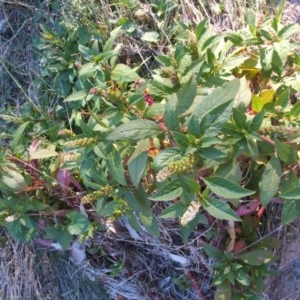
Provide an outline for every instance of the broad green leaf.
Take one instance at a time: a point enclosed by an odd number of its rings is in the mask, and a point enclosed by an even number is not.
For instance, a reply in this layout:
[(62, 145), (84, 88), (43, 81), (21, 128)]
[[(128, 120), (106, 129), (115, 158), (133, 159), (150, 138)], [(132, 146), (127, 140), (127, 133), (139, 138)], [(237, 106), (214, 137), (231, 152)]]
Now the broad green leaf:
[(49, 207), (48, 205), (37, 200), (30, 198), (28, 200), (27, 198), (24, 204), (24, 208), (21, 210), (25, 212), (30, 211), (41, 211)]
[(261, 126), (265, 115), (266, 110), (262, 110), (252, 119), (251, 124), (251, 130), (257, 131)]
[(219, 132), (224, 124), (227, 122), (230, 117), (233, 103), (235, 97), (239, 89), (240, 83), (237, 79), (226, 84), (222, 87), (217, 89), (207, 96), (201, 100), (199, 104), (197, 105), (190, 121), (188, 125), (188, 129), (191, 134), (193, 134), (192, 130), (196, 125), (199, 127), (200, 133), (205, 136), (216, 136)]
[(214, 300), (232, 300), (232, 290), (230, 282), (227, 279), (217, 286), (217, 289), (214, 296)]
[(28, 186), (24, 178), (18, 171), (3, 167), (1, 182), (5, 184), (7, 186), (14, 192), (21, 192), (25, 191)]
[(195, 193), (199, 192), (200, 188), (200, 186), (198, 182), (193, 179), (186, 176), (180, 175), (178, 175), (179, 181), (185, 192), (190, 193)]
[(125, 186), (127, 185), (126, 180), (124, 175), (124, 171), (121, 157), (119, 153), (119, 152), (114, 149), (114, 150), (107, 155), (107, 165), (110, 173), (116, 181)]
[(164, 104), (158, 103), (154, 103), (154, 104), (150, 106), (145, 115), (147, 118), (151, 119), (158, 116), (163, 115), (165, 113), (165, 109), (166, 109)]
[(288, 24), (279, 30), (278, 35), (282, 40), (287, 39), (293, 35), (299, 33), (300, 29), (298, 24)]
[(179, 122), (177, 112), (176, 114), (178, 102), (177, 95), (173, 94), (174, 95), (170, 96), (166, 105), (165, 117), (165, 121), (167, 126), (169, 130), (178, 131), (179, 131)]
[(91, 62), (86, 64), (85, 64), (79, 69), (79, 73), (78, 74), (80, 78), (80, 79), (84, 80), (88, 78), (94, 74), (97, 70), (95, 65), (96, 64)]
[(225, 158), (226, 156), (227, 155), (223, 152), (219, 150), (214, 148), (215, 147), (207, 147), (205, 148), (201, 148), (199, 151), (200, 156), (204, 158), (205, 159), (217, 160), (218, 159)]
[(147, 165), (148, 153), (146, 152), (142, 152), (138, 154), (131, 157), (128, 163), (128, 169), (130, 176), (132, 182), (135, 187), (137, 187), (142, 177)]
[(245, 110), (241, 111), (243, 110), (237, 108), (233, 108), (233, 119), (238, 128), (243, 129), (246, 127), (247, 118), (246, 115)]
[(176, 180), (169, 182), (167, 182), (161, 186), (159, 188), (156, 194), (152, 196), (151, 196), (148, 198), (154, 201), (167, 201), (175, 199), (181, 196), (183, 192), (183, 188), (180, 185), (179, 181), (174, 181)]
[(253, 157), (257, 157), (259, 155), (259, 151), (256, 141), (255, 142), (251, 135), (247, 135), (246, 138), (247, 147), (251, 156)]
[(218, 219), (223, 220), (241, 221), (240, 217), (233, 211), (227, 203), (215, 198), (209, 197), (208, 199), (204, 198), (200, 201), (204, 209), (211, 215)]
[(229, 40), (235, 45), (238, 46), (242, 46), (244, 44), (244, 40), (241, 34), (233, 32), (227, 32), (226, 34), (225, 32), (225, 37)]
[(180, 132), (172, 131), (172, 136), (176, 144), (184, 149), (192, 145), (195, 140), (196, 139), (192, 136), (188, 134), (184, 134)]
[(75, 235), (77, 235), (85, 233), (89, 227), (90, 224), (88, 218), (82, 214), (76, 211), (74, 211), (68, 214), (68, 215), (71, 221), (71, 222), (67, 227), (68, 230), (70, 234)]
[(207, 255), (211, 258), (217, 259), (218, 260), (222, 260), (224, 257), (224, 253), (222, 251), (215, 247), (208, 244), (204, 244), (203, 248)]
[[(288, 224), (298, 217), (300, 213), (300, 201), (294, 200), (287, 200), (284, 204), (282, 208), (281, 217), (281, 222), (283, 225), (287, 225)], [(300, 189), (298, 189), (299, 194), (300, 193)]]
[(183, 113), (188, 109), (189, 109), (193, 102), (197, 94), (197, 86), (196, 81), (194, 77), (192, 77), (189, 81), (182, 86), (176, 93), (178, 101), (176, 110), (176, 114), (179, 115)]
[(238, 107), (242, 102), (244, 105), (244, 107), (248, 107), (251, 101), (252, 94), (247, 80), (246, 77), (242, 77), (240, 80), (240, 84), (239, 89), (234, 99), (233, 107)]
[(168, 85), (162, 83), (156, 80), (151, 80), (148, 86), (148, 90), (149, 89), (151, 95), (155, 95), (163, 97), (168, 96), (174, 93), (175, 91), (176, 90), (172, 87)]
[(280, 196), (280, 198), (288, 200), (300, 200), (300, 187), (297, 187), (293, 188), (281, 193)]
[(30, 122), (28, 122), (30, 121), (26, 122), (20, 125), (15, 131), (13, 137), (14, 135), (12, 142), (11, 140), (10, 146), (11, 148), (15, 148), (19, 143), (20, 139), (23, 137), (24, 131), (25, 131), (27, 126), (28, 126)]
[[(289, 104), (291, 93), (291, 87), (287, 86), (281, 86), (276, 92), (276, 98), (275, 105), (278, 106), (280, 105), (281, 106), (284, 108), (285, 107)], [(293, 105), (293, 107), (292, 110), (294, 107)]]
[(279, 159), (288, 164), (292, 164), (297, 163), (299, 159), (296, 149), (289, 145), (285, 144), (286, 143), (279, 141), (276, 137), (275, 140), (275, 146)]
[(148, 42), (158, 42), (159, 38), (159, 33), (155, 31), (148, 31), (150, 32), (146, 32), (142, 35), (141, 39)]
[(110, 37), (106, 42), (103, 48), (103, 52), (106, 53), (104, 52), (109, 52), (113, 47), (115, 43), (115, 41), (118, 36), (122, 31), (122, 26), (120, 26), (116, 28), (110, 32)]
[(267, 205), (270, 201), (276, 194), (279, 188), (279, 187), (281, 180), (281, 165), (279, 160), (274, 155), (269, 161), (265, 168), (264, 172), (263, 173), (262, 178), (259, 184), (260, 192), (260, 199), (263, 206), (267, 206)]
[(67, 97), (64, 101), (66, 102), (77, 101), (82, 100), (87, 96), (87, 92), (83, 90), (75, 92)]
[(145, 215), (141, 213), (140, 212), (139, 217), (141, 223), (146, 229), (149, 233), (157, 237), (160, 235), (160, 229), (158, 225), (157, 221), (154, 215), (153, 214), (147, 215)]
[(124, 64), (117, 64), (114, 68), (111, 73), (111, 78), (116, 81), (119, 82), (127, 83), (128, 82), (132, 82), (139, 78), (139, 75), (132, 69), (128, 66)]
[(183, 215), (187, 208), (189, 204), (188, 204), (181, 201), (173, 204), (172, 204), (162, 211), (162, 212), (159, 216), (159, 218), (173, 218), (180, 217)]
[(208, 188), (215, 194), (221, 197), (232, 199), (242, 198), (243, 197), (254, 194), (255, 192), (242, 187), (234, 182), (224, 178), (215, 176), (216, 177), (208, 177), (204, 179), (203, 179)]
[(272, 68), (273, 50), (274, 50), (273, 46), (271, 46), (269, 47), (261, 48), (260, 51), (260, 60), (262, 67), (263, 75), (266, 77), (270, 77), (272, 73)]
[(159, 170), (165, 167), (170, 163), (173, 161), (181, 159), (182, 157), (180, 154), (180, 149), (178, 148), (169, 148), (163, 150), (156, 155), (153, 160), (153, 166), (155, 170)]
[(250, 282), (247, 274), (243, 271), (238, 271), (235, 277), (236, 280), (240, 283), (245, 286), (249, 286), (250, 284)]
[(281, 76), (284, 70), (283, 63), (284, 63), (282, 59), (285, 59), (284, 55), (281, 55), (282, 51), (282, 49), (278, 46), (276, 47), (274, 46), (273, 54), (272, 59), (272, 68), (274, 72)]
[(54, 150), (50, 149), (38, 149), (38, 150), (32, 153), (30, 153), (30, 158), (31, 160), (36, 159), (42, 159), (57, 156), (60, 154)]
[(254, 251), (237, 256), (237, 259), (244, 261), (247, 264), (253, 266), (259, 266), (265, 264), (267, 264), (274, 260), (275, 256), (273, 252), (268, 251), (264, 250), (254, 250)]
[(107, 139), (110, 140), (121, 140), (128, 139), (135, 140), (144, 139), (148, 138), (155, 137), (163, 132), (162, 130), (154, 121), (138, 119), (139, 120), (134, 120), (127, 123), (123, 124), (116, 128), (113, 132), (108, 135)]

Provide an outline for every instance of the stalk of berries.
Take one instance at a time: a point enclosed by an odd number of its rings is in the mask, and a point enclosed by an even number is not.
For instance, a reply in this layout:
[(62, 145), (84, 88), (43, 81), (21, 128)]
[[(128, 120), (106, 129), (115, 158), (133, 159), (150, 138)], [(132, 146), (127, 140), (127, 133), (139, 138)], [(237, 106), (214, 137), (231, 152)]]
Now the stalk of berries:
[(81, 138), (74, 140), (68, 141), (64, 143), (64, 146), (72, 148), (82, 147), (86, 147), (92, 144), (94, 144), (98, 141), (94, 138), (88, 138), (84, 137), (86, 138)]
[(99, 198), (106, 196), (109, 196), (113, 191), (113, 187), (108, 185), (107, 185), (98, 190), (84, 196), (81, 200), (83, 204), (91, 203)]
[(75, 137), (77, 135), (71, 130), (67, 129), (63, 129), (59, 131), (58, 134), (58, 135), (63, 136), (71, 137)]
[(195, 164), (196, 160), (194, 154), (188, 154), (187, 156), (179, 160), (171, 162), (170, 164), (159, 171), (156, 177), (157, 181), (161, 182), (168, 178), (172, 175), (175, 174), (179, 174), (186, 173), (192, 170)]
[(113, 201), (116, 201), (116, 207), (113, 213), (112, 218), (114, 220), (118, 219), (119, 218), (128, 210), (128, 206), (127, 202), (123, 199), (118, 198)]
[(2, 119), (5, 121), (10, 122), (21, 124), (23, 123), (23, 122), (22, 118), (17, 117), (10, 115), (1, 114), (0, 117)]

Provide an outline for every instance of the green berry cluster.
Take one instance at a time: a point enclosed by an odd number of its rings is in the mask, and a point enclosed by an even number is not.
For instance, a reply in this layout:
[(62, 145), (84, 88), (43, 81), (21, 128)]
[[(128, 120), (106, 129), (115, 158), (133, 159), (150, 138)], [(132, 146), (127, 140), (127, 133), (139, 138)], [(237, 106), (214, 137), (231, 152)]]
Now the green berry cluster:
[(122, 216), (128, 209), (128, 205), (126, 201), (123, 199), (117, 199), (113, 201), (116, 201), (116, 209), (115, 209), (113, 214), (112, 217), (115, 220)]
[(168, 178), (173, 174), (179, 174), (188, 172), (192, 170), (195, 164), (196, 160), (194, 154), (190, 154), (185, 157), (179, 160), (172, 162), (157, 173), (156, 178), (157, 182), (162, 182)]
[(67, 129), (63, 129), (61, 130), (57, 133), (61, 136), (74, 137), (76, 136), (74, 132), (71, 130)]
[(177, 161), (172, 162), (168, 165), (168, 169), (173, 173), (175, 173), (177, 174), (189, 172), (194, 167), (195, 163), (196, 162), (195, 157), (193, 154), (189, 154), (189, 155)]
[(64, 145), (64, 146), (72, 148), (81, 147), (86, 147), (97, 142), (98, 141), (94, 138), (88, 138), (84, 137), (86, 138), (82, 138), (65, 142)]
[(4, 121), (18, 123), (20, 124), (24, 122), (23, 121), (22, 118), (17, 117), (10, 115), (1, 114), (0, 116)]
[(83, 204), (85, 204), (90, 203), (99, 198), (110, 195), (112, 193), (113, 189), (111, 186), (107, 185), (105, 186), (100, 189), (101, 190), (95, 191), (89, 194), (84, 196), (81, 200)]

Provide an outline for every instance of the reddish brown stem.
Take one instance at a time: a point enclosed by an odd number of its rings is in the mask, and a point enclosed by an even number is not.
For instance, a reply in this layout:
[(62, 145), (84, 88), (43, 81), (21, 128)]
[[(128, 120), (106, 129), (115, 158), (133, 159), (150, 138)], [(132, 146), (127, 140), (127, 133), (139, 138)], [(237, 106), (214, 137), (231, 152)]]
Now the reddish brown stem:
[(272, 146), (275, 146), (275, 142), (269, 138), (263, 135), (260, 135), (260, 138), (264, 141)]
[(193, 272), (191, 271), (186, 271), (186, 274), (189, 279), (190, 280), (192, 285), (200, 300), (205, 300), (208, 299), (204, 296), (198, 283)]

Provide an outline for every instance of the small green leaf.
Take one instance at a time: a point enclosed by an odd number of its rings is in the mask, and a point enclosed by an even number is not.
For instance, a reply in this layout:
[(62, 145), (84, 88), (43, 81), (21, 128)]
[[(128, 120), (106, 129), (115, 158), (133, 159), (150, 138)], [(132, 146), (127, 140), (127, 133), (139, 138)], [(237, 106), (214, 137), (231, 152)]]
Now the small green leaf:
[(244, 43), (244, 41), (242, 35), (238, 33), (232, 32), (227, 32), (225, 35), (226, 38), (231, 41), (234, 45), (238, 46), (242, 46)]
[(219, 150), (214, 148), (215, 147), (207, 147), (205, 148), (201, 148), (199, 152), (200, 156), (204, 158), (205, 159), (217, 160), (218, 159), (225, 158), (226, 156), (227, 155), (223, 152)]
[(228, 180), (224, 178), (215, 176), (216, 177), (208, 177), (204, 179), (203, 179), (208, 188), (215, 194), (221, 197), (232, 199), (242, 198), (243, 197), (254, 194), (255, 192), (242, 187), (234, 182)]
[(154, 122), (149, 120), (145, 120), (139, 119), (138, 120), (134, 120), (127, 123), (123, 124), (116, 128), (113, 132), (108, 135), (107, 139), (110, 140), (120, 140), (129, 139), (133, 140), (144, 139), (148, 138), (155, 137), (163, 132), (161, 128)]
[(200, 186), (198, 182), (193, 179), (186, 176), (179, 175), (178, 177), (181, 185), (184, 189), (185, 192), (192, 193), (196, 193), (200, 191)]
[(132, 182), (135, 187), (137, 187), (142, 177), (147, 165), (148, 153), (146, 152), (142, 152), (137, 155), (131, 157), (128, 163), (128, 169), (130, 176)]
[(275, 256), (273, 252), (268, 251), (264, 250), (256, 250), (251, 252), (237, 256), (237, 259), (239, 259), (243, 261), (247, 264), (253, 266), (261, 266), (259, 265), (267, 264), (274, 260)]
[(184, 213), (189, 205), (189, 204), (184, 203), (181, 201), (179, 202), (177, 202), (169, 206), (164, 210), (162, 212), (159, 216), (159, 218), (172, 218), (181, 217)]
[(288, 200), (300, 200), (300, 187), (297, 187), (293, 188), (281, 193), (280, 196), (280, 198)]
[(279, 187), (281, 180), (281, 165), (279, 160), (274, 156), (269, 160), (269, 161), (265, 168), (264, 172), (263, 173), (262, 178), (259, 184), (260, 192), (260, 196), (261, 202), (263, 206), (267, 206), (267, 205), (270, 201), (276, 194), (279, 188)]
[(26, 122), (20, 125), (15, 131), (13, 137), (14, 135), (13, 139), (10, 144), (10, 147), (14, 148), (18, 145), (20, 140), (23, 136), (24, 132), (25, 131), (27, 126), (28, 126), (30, 122), (28, 122), (30, 121)]
[(226, 202), (222, 202), (221, 200), (210, 197), (206, 199), (204, 197), (201, 201), (201, 203), (204, 209), (211, 215), (217, 218), (217, 219), (224, 220), (241, 221), (240, 217), (234, 212)]
[(293, 35), (299, 33), (300, 27), (299, 29), (299, 24), (288, 24), (279, 30), (278, 35), (282, 40), (287, 39)]
[(240, 80), (234, 80), (215, 90), (210, 94), (201, 100), (199, 104), (197, 105), (191, 118), (189, 121), (188, 128), (189, 133), (193, 134), (195, 126), (199, 128), (201, 134), (206, 137), (209, 136), (216, 136), (230, 117), (232, 109), (233, 102), (236, 95), (239, 89), (240, 84)]
[(96, 63), (91, 62), (86, 64), (85, 64), (79, 69), (79, 73), (78, 74), (81, 80), (84, 80), (88, 78), (94, 74), (97, 70), (95, 64)]
[(109, 171), (115, 180), (121, 184), (125, 186), (127, 185), (126, 180), (124, 175), (124, 171), (121, 157), (119, 152), (115, 149), (107, 155), (107, 164)]
[(204, 244), (203, 248), (207, 255), (211, 258), (217, 259), (218, 260), (222, 260), (224, 257), (224, 253), (222, 251), (215, 247), (208, 244)]
[(67, 97), (64, 101), (66, 102), (77, 101), (82, 100), (87, 96), (87, 92), (83, 90), (75, 92)]
[(82, 214), (76, 211), (74, 211), (68, 214), (68, 215), (71, 221), (71, 222), (67, 227), (68, 230), (70, 234), (75, 235), (84, 234), (82, 233), (86, 232), (90, 224), (88, 218)]
[(165, 105), (161, 103), (154, 103), (154, 104), (150, 106), (145, 115), (147, 118), (152, 119), (154, 117), (162, 115), (165, 113)]
[(111, 73), (111, 78), (116, 81), (119, 82), (127, 83), (128, 82), (132, 82), (139, 78), (139, 75), (132, 69), (128, 66), (124, 64), (117, 64), (114, 68)]
[(152, 214), (147, 214), (145, 215), (141, 213), (139, 214), (139, 218), (142, 224), (147, 230), (150, 234), (151, 234), (158, 237), (160, 234), (160, 230), (156, 219), (154, 215)]
[(292, 164), (297, 163), (299, 159), (298, 156), (296, 149), (291, 146), (284, 143), (275, 138), (275, 145), (278, 156), (282, 161), (288, 164)]
[(179, 131), (179, 122), (177, 113), (176, 113), (178, 102), (177, 96), (174, 94), (171, 96), (170, 96), (166, 105), (165, 117), (165, 121), (167, 126), (169, 130), (178, 131)]
[(192, 77), (189, 81), (182, 86), (176, 93), (178, 101), (176, 112), (177, 116), (183, 113), (188, 109), (189, 109), (193, 102), (197, 94), (197, 86), (196, 81), (194, 77)]
[(233, 119), (238, 128), (243, 129), (245, 128), (247, 120), (247, 119), (244, 109), (242, 112), (241, 109), (235, 108), (233, 108)]
[(167, 182), (160, 187), (159, 186), (158, 192), (154, 195), (148, 198), (154, 201), (167, 201), (172, 200), (181, 196), (183, 192), (183, 188), (180, 185), (179, 181), (173, 181), (171, 182)]
[[(283, 225), (287, 225), (298, 217), (300, 213), (300, 201), (294, 200), (289, 200), (285, 202), (282, 208), (281, 217), (281, 222)], [(300, 191), (299, 192), (300, 194)]]
[(216, 292), (214, 296), (214, 300), (232, 300), (232, 290), (230, 282), (227, 280), (225, 280), (225, 281), (218, 285), (217, 288)]
[(169, 149), (165, 149), (158, 153), (154, 158), (153, 162), (153, 166), (155, 170), (159, 170), (167, 166), (173, 161), (181, 159), (182, 157), (180, 154), (180, 149), (178, 148), (167, 148)]
[(235, 277), (235, 278), (238, 282), (245, 286), (249, 286), (250, 284), (250, 282), (247, 274), (243, 271), (238, 271)]

